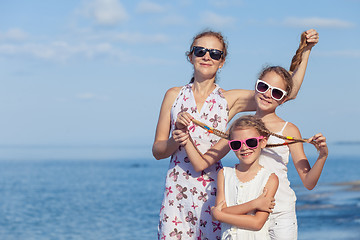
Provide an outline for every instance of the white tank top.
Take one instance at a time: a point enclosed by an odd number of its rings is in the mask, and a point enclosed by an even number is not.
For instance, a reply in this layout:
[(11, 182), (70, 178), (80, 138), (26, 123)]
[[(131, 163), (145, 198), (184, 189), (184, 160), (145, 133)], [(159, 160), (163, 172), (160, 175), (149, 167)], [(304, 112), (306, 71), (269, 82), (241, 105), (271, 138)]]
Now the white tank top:
[[(274, 213), (293, 210), (295, 207), (296, 197), (295, 192), (291, 189), (287, 174), (288, 170), (287, 165), (289, 161), (289, 154), (290, 154), (288, 146), (284, 145), (279, 147), (269, 148), (265, 148), (263, 149), (259, 159), (259, 163), (263, 166), (270, 171), (275, 173), (279, 179), (279, 184), (278, 189), (275, 195), (275, 206), (273, 212)], [(282, 139), (278, 138), (274, 136), (270, 136), (268, 140), (268, 144), (276, 144), (286, 142)], [(283, 127), (281, 131), (276, 134), (282, 135), (285, 128), (288, 122), (286, 122)]]

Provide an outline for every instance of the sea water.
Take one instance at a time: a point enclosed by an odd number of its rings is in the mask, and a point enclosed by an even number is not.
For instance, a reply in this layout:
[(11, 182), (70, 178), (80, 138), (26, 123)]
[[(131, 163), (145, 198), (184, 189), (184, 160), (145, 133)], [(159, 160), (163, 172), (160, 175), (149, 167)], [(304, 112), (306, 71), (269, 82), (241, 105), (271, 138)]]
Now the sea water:
[[(110, 159), (108, 154), (103, 159), (101, 154), (88, 156), (85, 154), (72, 159), (69, 151), (64, 155), (58, 154), (56, 159), (53, 155), (48, 157), (44, 154), (31, 154), (27, 157), (20, 157), (12, 158), (5, 154), (0, 161), (0, 240), (39, 239), (122, 239), (126, 240), (149, 239), (157, 239), (158, 216), (163, 195), (165, 176), (169, 163), (168, 159), (157, 161), (151, 157), (144, 158), (136, 157), (121, 157), (121, 150), (116, 150)], [(359, 189), (360, 171), (360, 156), (354, 151), (347, 151), (342, 155), (340, 150), (337, 154), (330, 154), (317, 187), (311, 191), (306, 190), (302, 185), (300, 179), (291, 163), (289, 165), (289, 177), (297, 196), (297, 212), (300, 240), (315, 239), (342, 239), (347, 240), (360, 239), (360, 193)], [(237, 160), (229, 156), (223, 161), (223, 165), (233, 165)], [(92, 148), (87, 150), (83, 149), (78, 151), (92, 152), (97, 151)], [(311, 159), (311, 165), (317, 159)], [(110, 153), (108, 148), (105, 152)], [(41, 148), (36, 150), (42, 152)]]

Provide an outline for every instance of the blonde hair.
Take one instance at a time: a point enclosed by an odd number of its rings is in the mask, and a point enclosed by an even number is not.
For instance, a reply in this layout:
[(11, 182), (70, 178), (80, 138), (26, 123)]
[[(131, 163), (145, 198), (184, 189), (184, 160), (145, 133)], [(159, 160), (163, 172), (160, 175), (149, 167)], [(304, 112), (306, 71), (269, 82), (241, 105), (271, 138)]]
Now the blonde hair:
[(270, 134), (269, 133), (270, 131), (266, 128), (264, 123), (261, 119), (256, 117), (252, 115), (245, 115), (235, 120), (232, 124), (229, 129), (229, 139), (232, 139), (232, 135), (235, 130), (251, 128), (255, 128), (260, 135), (261, 136), (265, 136), (263, 137), (268, 138)]

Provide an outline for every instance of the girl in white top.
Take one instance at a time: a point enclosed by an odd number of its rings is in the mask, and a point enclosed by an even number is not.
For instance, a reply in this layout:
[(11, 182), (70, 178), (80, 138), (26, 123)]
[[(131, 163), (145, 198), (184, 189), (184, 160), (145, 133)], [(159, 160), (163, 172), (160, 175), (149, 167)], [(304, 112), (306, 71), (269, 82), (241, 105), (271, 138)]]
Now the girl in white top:
[[(264, 167), (273, 171), (278, 175), (280, 183), (278, 193), (275, 197), (276, 207), (272, 216), (270, 226), (270, 235), (272, 239), (297, 239), (297, 226), (295, 210), (295, 194), (291, 188), (287, 175), (287, 164), (289, 160), (289, 154), (291, 153), (294, 165), (305, 187), (310, 190), (315, 187), (319, 178), (328, 155), (328, 150), (325, 137), (320, 133), (312, 137), (308, 140), (318, 149), (319, 155), (314, 165), (311, 167), (307, 158), (304, 152), (303, 145), (299, 143), (263, 151), (264, 156), (260, 157), (260, 162)], [(283, 135), (298, 138), (302, 138), (299, 129), (292, 123), (288, 123), (275, 114), (276, 108), (288, 100), (292, 90), (293, 84), (292, 78), (288, 71), (281, 67), (275, 67), (269, 67), (263, 70), (256, 84), (256, 91), (255, 95), (256, 107), (256, 116), (262, 119), (268, 129), (272, 132), (279, 132)], [(199, 156), (193, 145), (184, 143), (189, 159), (199, 172), (203, 167), (212, 165), (224, 157), (230, 150), (226, 140), (222, 139), (212, 148), (206, 154)], [(179, 114), (178, 121), (185, 125), (190, 124), (192, 116), (186, 114)], [(270, 137), (269, 142), (284, 142), (283, 140)], [(186, 132), (177, 131), (179, 138), (186, 136)], [(295, 68), (297, 63), (295, 62)]]
[(252, 116), (248, 115), (240, 118), (235, 121), (230, 128), (230, 138), (229, 145), (240, 162), (231, 168), (225, 167), (219, 171), (217, 185), (216, 207), (211, 208), (213, 217), (222, 223), (222, 239), (231, 240), (263, 240), (270, 239), (268, 228), (268, 220), (269, 212), (256, 209), (256, 211), (243, 204), (247, 202), (254, 201), (263, 194), (263, 189), (267, 188), (267, 196), (272, 197), (274, 196), (278, 186), (278, 179), (276, 175), (259, 164), (259, 158), (261, 151), (266, 145), (267, 140), (269, 133), (260, 129), (265, 129), (264, 123), (259, 119)]

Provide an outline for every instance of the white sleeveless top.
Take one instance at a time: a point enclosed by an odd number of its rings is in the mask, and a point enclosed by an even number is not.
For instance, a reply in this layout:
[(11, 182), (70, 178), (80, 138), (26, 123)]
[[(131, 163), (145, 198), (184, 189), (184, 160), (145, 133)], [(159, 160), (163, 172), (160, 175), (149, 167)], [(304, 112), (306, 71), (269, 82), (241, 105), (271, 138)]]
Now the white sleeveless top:
[[(236, 167), (224, 167), (224, 187), (225, 197), (226, 203), (228, 207), (241, 204), (255, 199), (261, 195), (266, 184), (272, 172), (264, 168), (261, 168), (255, 177), (251, 180), (247, 182), (241, 182), (236, 175)], [(258, 231), (254, 231), (243, 229), (224, 223), (222, 223), (222, 240), (241, 240), (245, 239), (250, 240), (265, 240), (270, 239), (268, 230), (269, 226), (269, 220), (267, 220), (264, 225), (262, 229)], [(255, 215), (255, 211), (247, 214)]]
[[(295, 206), (296, 198), (295, 192), (291, 189), (287, 174), (288, 169), (287, 165), (289, 161), (289, 154), (290, 154), (288, 146), (284, 145), (279, 147), (269, 148), (265, 148), (263, 149), (259, 159), (259, 163), (263, 166), (270, 171), (275, 173), (279, 179), (279, 184), (278, 189), (275, 195), (275, 206), (272, 213), (277, 213), (286, 211), (290, 211), (294, 210)], [(285, 141), (281, 139), (274, 136), (270, 136), (267, 143), (272, 144), (284, 143)], [(288, 122), (286, 122), (283, 127), (281, 131), (276, 134), (282, 135), (285, 128)]]

